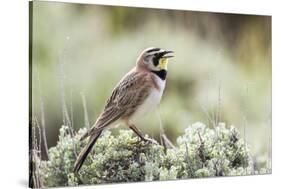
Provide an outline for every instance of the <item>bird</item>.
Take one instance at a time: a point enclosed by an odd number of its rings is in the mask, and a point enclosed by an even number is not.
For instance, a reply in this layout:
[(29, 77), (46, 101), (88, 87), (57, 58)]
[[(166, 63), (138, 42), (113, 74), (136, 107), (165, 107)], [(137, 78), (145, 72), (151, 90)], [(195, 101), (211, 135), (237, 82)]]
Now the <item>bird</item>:
[(83, 164), (87, 156), (90, 152), (99, 137), (102, 133), (104, 129), (121, 122), (130, 128), (142, 141), (149, 142), (154, 142), (149, 138), (148, 138), (135, 126), (135, 122), (146, 115), (157, 107), (160, 102), (166, 83), (168, 59), (174, 57), (174, 52), (171, 50), (166, 50), (155, 47), (149, 47), (141, 52), (136, 61), (136, 65), (126, 74), (123, 77), (114, 88), (110, 96), (106, 102), (102, 112), (98, 117), (95, 123), (80, 139), (82, 141), (89, 137), (86, 145), (79, 154), (74, 164), (74, 172), (78, 172)]

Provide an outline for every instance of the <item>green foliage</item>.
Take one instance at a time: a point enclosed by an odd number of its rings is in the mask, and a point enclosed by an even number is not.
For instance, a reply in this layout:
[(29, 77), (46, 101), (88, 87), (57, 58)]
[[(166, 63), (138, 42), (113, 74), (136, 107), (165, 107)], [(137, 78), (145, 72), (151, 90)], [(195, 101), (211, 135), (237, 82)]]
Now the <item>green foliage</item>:
[(162, 145), (146, 143), (141, 141), (129, 130), (120, 130), (119, 134), (115, 136), (109, 131), (105, 131), (99, 139), (82, 167), (78, 173), (73, 173), (73, 165), (78, 154), (87, 141), (80, 142), (79, 138), (86, 130), (82, 129), (72, 138), (67, 132), (67, 127), (63, 126), (60, 130), (59, 140), (56, 146), (49, 150), (49, 154), (50, 160), (41, 162), (41, 169), (40, 173), (43, 178), (44, 186), (50, 187), (55, 186), (74, 186), (82, 184), (94, 184), (124, 182), (163, 180), (219, 176), (226, 176), (255, 174), (251, 158), (247, 144), (239, 136), (237, 131), (234, 127), (226, 128), (223, 123), (213, 129), (207, 127), (201, 123), (195, 123), (187, 128), (182, 136), (178, 137), (177, 142), (177, 147), (172, 149), (165, 149)]

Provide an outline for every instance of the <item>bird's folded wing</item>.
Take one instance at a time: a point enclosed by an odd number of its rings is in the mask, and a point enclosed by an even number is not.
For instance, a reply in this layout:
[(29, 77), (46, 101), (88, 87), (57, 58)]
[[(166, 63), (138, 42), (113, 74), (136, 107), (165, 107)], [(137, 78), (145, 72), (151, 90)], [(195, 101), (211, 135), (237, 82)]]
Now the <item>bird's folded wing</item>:
[(95, 124), (81, 139), (83, 139), (93, 134), (102, 130), (107, 126), (122, 117), (130, 116), (136, 109), (145, 100), (148, 95), (152, 85), (150, 81), (151, 77), (147, 73), (137, 72), (132, 72), (124, 77), (115, 88), (112, 93), (105, 106), (104, 110), (98, 118)]

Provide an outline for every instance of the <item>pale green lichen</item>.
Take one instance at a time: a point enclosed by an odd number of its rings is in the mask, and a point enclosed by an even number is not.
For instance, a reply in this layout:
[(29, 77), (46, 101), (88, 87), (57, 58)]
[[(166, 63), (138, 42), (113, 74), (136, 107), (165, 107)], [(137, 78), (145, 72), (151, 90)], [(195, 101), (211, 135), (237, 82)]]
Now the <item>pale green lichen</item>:
[(75, 186), (83, 184), (93, 184), (125, 182), (181, 179), (203, 177), (245, 175), (258, 173), (254, 169), (248, 146), (239, 135), (237, 131), (234, 127), (227, 128), (223, 123), (213, 129), (207, 127), (201, 123), (195, 123), (187, 128), (182, 136), (178, 137), (176, 148), (165, 150), (163, 146), (155, 144), (150, 144), (139, 141), (132, 131), (128, 130), (120, 130), (118, 135), (114, 136), (110, 131), (105, 131), (99, 139), (80, 170), (79, 173), (73, 173), (73, 165), (79, 152), (86, 143), (86, 141), (80, 142), (79, 138), (87, 130), (81, 129), (73, 138), (66, 133), (66, 127), (61, 127), (58, 144), (49, 150), (49, 154), (50, 160), (42, 162), (40, 174), (46, 187), (59, 186)]

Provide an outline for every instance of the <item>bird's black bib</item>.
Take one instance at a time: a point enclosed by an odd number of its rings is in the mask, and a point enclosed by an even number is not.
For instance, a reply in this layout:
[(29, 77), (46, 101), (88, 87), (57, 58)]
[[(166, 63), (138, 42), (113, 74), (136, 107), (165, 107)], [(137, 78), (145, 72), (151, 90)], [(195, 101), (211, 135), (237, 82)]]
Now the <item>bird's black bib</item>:
[(158, 71), (152, 71), (153, 73), (157, 75), (157, 76), (163, 80), (165, 80), (167, 75), (167, 71), (165, 70), (162, 70)]

